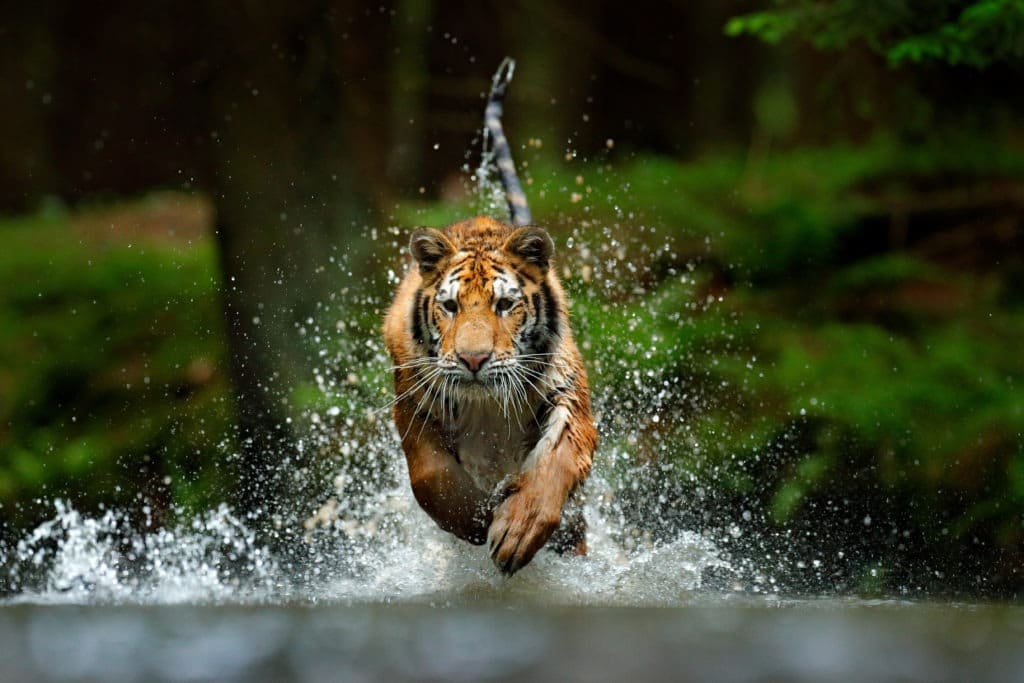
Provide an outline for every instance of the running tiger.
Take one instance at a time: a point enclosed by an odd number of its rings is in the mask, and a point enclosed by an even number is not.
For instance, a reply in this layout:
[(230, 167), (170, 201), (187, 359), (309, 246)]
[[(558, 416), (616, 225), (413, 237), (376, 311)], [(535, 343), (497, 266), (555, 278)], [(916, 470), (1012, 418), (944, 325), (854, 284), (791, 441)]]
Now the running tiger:
[(566, 298), (552, 265), (553, 241), (545, 230), (533, 226), (501, 125), (502, 103), (515, 64), (507, 59), (496, 74), (484, 118), (509, 205), (512, 225), (483, 216), (465, 220), (440, 231), (423, 227), (413, 232), (410, 242), (412, 260), (384, 321), (385, 342), (394, 363), (394, 418), (407, 460), (411, 485), (416, 500), (441, 528), (473, 544), (487, 543), (495, 565), (509, 575), (524, 567), (545, 544), (562, 553), (586, 554), (585, 524), (577, 497), (590, 469), (597, 436), (591, 412), (587, 378), (569, 324)]

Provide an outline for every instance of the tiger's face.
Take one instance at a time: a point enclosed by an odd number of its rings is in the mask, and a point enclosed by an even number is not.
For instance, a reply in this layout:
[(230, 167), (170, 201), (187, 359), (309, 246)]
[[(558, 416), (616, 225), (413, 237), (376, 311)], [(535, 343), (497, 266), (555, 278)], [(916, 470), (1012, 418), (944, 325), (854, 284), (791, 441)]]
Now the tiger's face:
[(414, 302), (412, 329), (414, 341), (452, 390), (460, 392), (487, 391), (516, 391), (516, 387), (534, 383), (548, 364), (559, 335), (560, 315), (559, 304), (547, 278), (553, 244), (545, 230), (534, 227), (515, 229), (502, 239), (459, 244), (437, 230), (421, 229), (412, 234), (410, 249), (419, 267), (422, 283)]

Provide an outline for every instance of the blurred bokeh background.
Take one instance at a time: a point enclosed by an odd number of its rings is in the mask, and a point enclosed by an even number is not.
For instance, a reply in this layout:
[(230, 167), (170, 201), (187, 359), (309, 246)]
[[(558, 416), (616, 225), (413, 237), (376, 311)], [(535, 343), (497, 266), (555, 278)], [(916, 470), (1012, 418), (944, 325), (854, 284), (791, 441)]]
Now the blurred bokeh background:
[(506, 54), (519, 61), (505, 119), (536, 218), (555, 234), (598, 401), (605, 449), (625, 451), (662, 493), (626, 499), (628, 511), (654, 538), (683, 523), (757, 555), (764, 570), (793, 590), (1011, 596), (1024, 588), (1024, 84), (1024, 4), (1017, 0), (550, 2), (266, 2), (14, 3), (0, 21), (0, 551), (50, 514), (54, 497), (91, 511), (107, 505), (143, 509), (158, 522), (226, 500), (252, 512), (279, 513), (280, 473), (318, 458), (295, 446), (313, 414), (352, 439), (322, 457), (358, 457), (362, 407), (387, 403), (377, 328), (410, 227), (443, 224), (471, 213), (483, 102), (493, 70)]

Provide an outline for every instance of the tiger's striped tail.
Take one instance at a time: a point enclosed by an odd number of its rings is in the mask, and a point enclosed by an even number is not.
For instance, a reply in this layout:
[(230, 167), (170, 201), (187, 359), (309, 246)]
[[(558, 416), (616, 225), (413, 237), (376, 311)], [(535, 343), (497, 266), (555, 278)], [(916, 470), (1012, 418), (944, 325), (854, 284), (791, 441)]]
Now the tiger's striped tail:
[(498, 168), (508, 204), (512, 224), (516, 226), (531, 225), (532, 219), (525, 194), (517, 176), (511, 150), (507, 139), (504, 134), (501, 121), (505, 94), (514, 73), (515, 61), (507, 57), (502, 62), (494, 76), (485, 111), (484, 142), (484, 154), (486, 159), (488, 152), (493, 152), (493, 157)]

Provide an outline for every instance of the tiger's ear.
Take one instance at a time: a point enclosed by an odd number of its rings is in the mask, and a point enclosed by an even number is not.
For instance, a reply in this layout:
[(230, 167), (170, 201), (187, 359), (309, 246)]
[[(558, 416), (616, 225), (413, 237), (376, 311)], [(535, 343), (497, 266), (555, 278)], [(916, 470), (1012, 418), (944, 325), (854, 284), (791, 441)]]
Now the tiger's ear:
[(440, 262), (454, 254), (456, 250), (454, 245), (446, 236), (436, 229), (428, 228), (418, 228), (412, 234), (410, 240), (410, 251), (418, 264), (421, 275), (425, 276), (436, 271)]
[(554, 248), (553, 240), (543, 228), (529, 226), (517, 229), (508, 237), (503, 246), (504, 250), (528, 262), (536, 265), (543, 271), (547, 271)]

